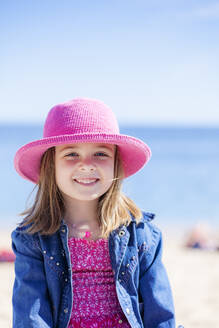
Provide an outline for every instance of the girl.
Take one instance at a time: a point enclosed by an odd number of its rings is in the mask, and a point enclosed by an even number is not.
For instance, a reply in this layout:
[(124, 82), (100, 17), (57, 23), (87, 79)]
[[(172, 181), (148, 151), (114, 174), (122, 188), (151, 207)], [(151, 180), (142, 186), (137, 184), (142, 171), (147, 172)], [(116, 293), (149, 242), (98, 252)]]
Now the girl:
[(21, 224), (12, 232), (12, 246), (16, 256), (15, 267), (15, 279), (13, 293), (13, 327), (18, 328), (58, 328), (109, 327), (158, 328), (175, 327), (174, 310), (171, 291), (166, 272), (161, 260), (162, 240), (160, 230), (149, 222), (155, 215), (143, 212), (121, 190), (122, 180), (140, 170), (149, 159), (151, 155), (149, 147), (139, 139), (120, 134), (116, 119), (110, 108), (99, 100), (80, 98), (53, 107), (48, 114), (44, 127), (43, 139), (31, 142), (19, 149), (15, 156), (15, 168), (22, 177), (31, 181), (37, 185), (37, 192), (33, 206), (21, 214), (26, 216)]

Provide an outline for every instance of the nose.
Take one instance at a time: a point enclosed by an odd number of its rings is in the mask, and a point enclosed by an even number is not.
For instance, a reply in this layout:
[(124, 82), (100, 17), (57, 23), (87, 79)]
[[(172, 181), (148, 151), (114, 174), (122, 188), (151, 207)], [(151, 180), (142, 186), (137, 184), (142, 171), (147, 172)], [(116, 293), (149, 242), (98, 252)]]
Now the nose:
[(82, 171), (93, 171), (95, 170), (95, 166), (92, 161), (93, 160), (88, 159), (85, 159), (81, 160), (81, 162), (79, 168)]

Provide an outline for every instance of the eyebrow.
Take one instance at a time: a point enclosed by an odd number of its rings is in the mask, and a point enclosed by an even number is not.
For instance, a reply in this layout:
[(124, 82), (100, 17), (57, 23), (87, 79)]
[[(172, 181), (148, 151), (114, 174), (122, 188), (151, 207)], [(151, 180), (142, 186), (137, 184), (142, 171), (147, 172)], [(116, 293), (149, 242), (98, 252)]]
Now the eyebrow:
[[(67, 146), (61, 149), (60, 152), (63, 152), (64, 150), (77, 149), (81, 147), (77, 146), (77, 144), (73, 146)], [(95, 146), (94, 148), (103, 148), (107, 150), (109, 150), (113, 152), (114, 149), (110, 147), (108, 147), (104, 144), (100, 144), (102, 145)]]

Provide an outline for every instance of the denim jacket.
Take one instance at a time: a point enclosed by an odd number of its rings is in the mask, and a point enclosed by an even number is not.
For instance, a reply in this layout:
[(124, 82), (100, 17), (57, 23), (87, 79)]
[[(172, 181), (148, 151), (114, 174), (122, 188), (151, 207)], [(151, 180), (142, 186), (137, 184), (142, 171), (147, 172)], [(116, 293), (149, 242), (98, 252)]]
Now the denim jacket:
[[(67, 328), (70, 319), (73, 300), (72, 279), (72, 273), (68, 243), (68, 229), (63, 220), (60, 228), (55, 234), (47, 236), (36, 233), (31, 235), (25, 232), (26, 228), (17, 227), (12, 233), (12, 247), (16, 256), (15, 265), (15, 279), (13, 291), (13, 328)], [(143, 214), (141, 221), (137, 226), (134, 217), (128, 226), (122, 225), (111, 232), (108, 241), (109, 251), (118, 299), (122, 309), (131, 327), (136, 328), (146, 327), (151, 328), (175, 328), (174, 308), (171, 290), (166, 272), (161, 260), (162, 246), (162, 238), (160, 230), (150, 222), (153, 218), (154, 214), (142, 212)]]

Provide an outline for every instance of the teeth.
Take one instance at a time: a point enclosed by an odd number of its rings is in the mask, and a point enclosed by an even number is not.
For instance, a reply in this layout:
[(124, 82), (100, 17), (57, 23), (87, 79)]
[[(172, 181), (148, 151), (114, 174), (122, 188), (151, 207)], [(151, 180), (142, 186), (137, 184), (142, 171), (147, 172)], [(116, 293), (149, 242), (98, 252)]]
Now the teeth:
[(87, 184), (91, 183), (97, 180), (98, 179), (84, 179), (82, 180), (76, 179), (77, 182)]

